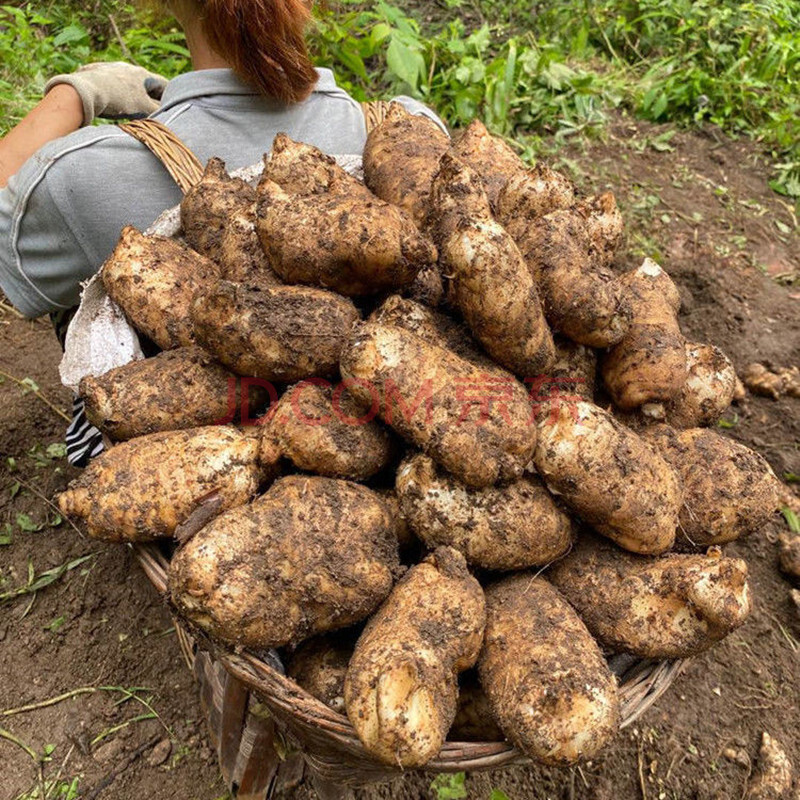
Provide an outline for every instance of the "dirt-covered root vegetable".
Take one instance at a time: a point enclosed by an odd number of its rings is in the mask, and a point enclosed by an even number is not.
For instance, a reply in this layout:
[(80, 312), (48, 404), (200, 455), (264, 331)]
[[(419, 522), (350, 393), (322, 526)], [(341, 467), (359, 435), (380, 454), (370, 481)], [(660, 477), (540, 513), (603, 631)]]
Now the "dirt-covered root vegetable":
[(194, 344), (193, 326), (188, 311), (197, 290), (214, 285), (219, 275), (219, 268), (215, 263), (173, 239), (155, 236), (146, 236), (130, 225), (123, 230), (117, 247), (104, 265), (100, 274), (108, 294), (123, 310), (134, 327), (151, 339), (163, 350)]
[(324, 476), (366, 480), (385, 468), (391, 461), (396, 451), (394, 438), (388, 428), (374, 418), (376, 412), (357, 403), (344, 384), (333, 385), (318, 381), (305, 381), (290, 387), (270, 412), (269, 427), (281, 452), (299, 469)]
[(497, 200), (497, 216), (504, 224), (521, 216), (529, 223), (552, 212), (569, 209), (575, 204), (575, 191), (573, 183), (564, 175), (542, 164), (538, 164), (531, 168), (515, 172), (506, 183)]
[(411, 115), (398, 103), (392, 103), (384, 121), (369, 133), (364, 150), (364, 172), (366, 185), (378, 197), (403, 209), (419, 228), (425, 227), (430, 207), (430, 193), (432, 179), (438, 168), (439, 159), (449, 146), (450, 139), (435, 122), (423, 115)]
[(522, 377), (533, 377), (546, 371), (555, 359), (552, 335), (544, 317), (536, 285), (513, 239), (493, 217), (487, 197), (478, 174), (448, 153), (442, 157), (439, 170), (433, 182), (431, 196), (434, 209), (431, 217), (433, 233), (438, 246), (441, 269), (452, 278), (455, 301), (474, 336), (498, 363)]
[(593, 254), (602, 264), (609, 264), (613, 261), (623, 235), (623, 219), (616, 202), (615, 196), (610, 192), (606, 192), (595, 197), (590, 197), (579, 203), (578, 207), (585, 217), (587, 230), (591, 241)]
[[(163, 352), (152, 358), (132, 362), (97, 377), (88, 376), (81, 381), (79, 393), (85, 402), (86, 415), (91, 422), (116, 442), (162, 431), (171, 431), (216, 424), (224, 420), (232, 421), (237, 412), (244, 410), (240, 397), (240, 385), (236, 376), (218, 363), (200, 347), (191, 346)], [(264, 390), (257, 386), (248, 386), (247, 402), (248, 414), (257, 411), (266, 399)]]
[(552, 766), (566, 766), (596, 756), (617, 732), (621, 720), (616, 681), (592, 636), (564, 598), (545, 580), (530, 573), (518, 573), (491, 586), (486, 590), (487, 620), (484, 645), (478, 664), (481, 685), (488, 698), (495, 719), (509, 741), (534, 760)]
[(627, 291), (633, 315), (631, 325), (624, 337), (610, 349), (603, 360), (601, 369), (603, 380), (615, 404), (622, 409), (629, 410), (651, 402), (665, 402), (678, 395), (688, 376), (685, 340), (681, 333), (677, 318), (680, 305), (680, 296), (677, 288), (667, 273), (655, 262), (648, 258), (638, 268), (623, 275), (619, 281)]
[(510, 213), (499, 218), (515, 240), (539, 288), (547, 318), (553, 328), (577, 342), (592, 347), (608, 347), (620, 341), (630, 327), (631, 311), (626, 291), (610, 268), (597, 263), (592, 254), (592, 247), (584, 216), (575, 210), (558, 210), (541, 217), (529, 217), (524, 214)]
[(418, 336), (429, 344), (449, 350), (483, 372), (491, 375), (501, 381), (509, 379), (509, 372), (501, 367), (486, 354), (472, 337), (468, 328), (448, 314), (432, 309), (411, 299), (393, 295), (386, 299), (369, 317), (369, 321), (402, 328)]
[(349, 296), (370, 294), (408, 286), (413, 282), (420, 269), (436, 261), (435, 247), (398, 208), (375, 198), (370, 199), (347, 193), (330, 192), (322, 195), (292, 195), (270, 180), (260, 182), (256, 224), (259, 236), (273, 270), (284, 282), (308, 284), (330, 288)]
[(458, 708), (455, 719), (448, 735), (448, 741), (457, 742), (500, 742), (504, 740), (505, 736), (494, 719), (489, 701), (480, 685), (476, 673), (471, 670), (463, 674), (459, 688)]
[(509, 373), (490, 374), (443, 347), (431, 343), (404, 328), (370, 320), (356, 327), (342, 355), (341, 371), (355, 397), (368, 408), (377, 403), (379, 417), (402, 436), (428, 454), (455, 476), (470, 486), (480, 488), (520, 477), (533, 452), (535, 434), (526, 388)]
[(555, 336), (554, 340), (555, 348), (555, 360), (537, 393), (532, 391), (532, 397), (541, 396), (549, 396), (576, 397), (590, 401), (594, 400), (597, 368), (597, 356), (594, 350), (562, 336)]
[(216, 262), (220, 261), (221, 245), (227, 219), (230, 214), (238, 212), (255, 202), (256, 194), (254, 188), (240, 178), (232, 178), (226, 171), (225, 163), (218, 158), (211, 158), (208, 163), (201, 180), (186, 193), (181, 203), (181, 221), (186, 241), (192, 248)]
[(408, 524), (402, 513), (398, 497), (393, 488), (374, 489), (390, 509), (391, 516), (394, 521), (396, 533), (400, 548), (401, 560), (413, 550), (419, 546), (419, 541)]
[[(265, 161), (264, 182), (273, 181), (289, 194), (303, 196), (337, 194), (351, 199), (356, 198), (367, 203), (374, 203), (377, 199), (363, 183), (347, 173), (334, 159), (311, 145), (295, 142), (283, 133), (275, 138), (271, 154)], [(444, 292), (441, 276), (434, 257), (420, 268), (412, 282), (404, 288), (408, 294), (431, 306), (436, 306), (441, 302)]]
[(481, 647), (485, 621), (485, 604), (482, 588), (469, 572), (462, 554), (450, 548), (440, 548), (421, 563), (411, 568), (368, 624), (356, 645), (345, 680), (345, 701), (348, 715), (366, 749), (383, 762), (400, 767), (421, 767), (439, 753), (456, 714), (458, 693), (458, 674), (474, 665)]
[(793, 780), (793, 766), (783, 746), (767, 733), (763, 731), (756, 769), (747, 785), (746, 800), (783, 800), (788, 799)]
[(741, 377), (744, 385), (754, 394), (777, 399), (785, 395), (796, 398), (800, 398), (800, 366), (777, 368), (773, 371), (768, 369), (765, 365), (758, 363), (751, 363), (744, 370)]
[(152, 434), (120, 444), (99, 456), (58, 498), (59, 508), (66, 517), (85, 522), (90, 536), (109, 541), (149, 541), (157, 538), (188, 535), (188, 531), (226, 510), (246, 503), (255, 495), (261, 485), (277, 475), (279, 455), (257, 430), (240, 431), (228, 425)]
[(220, 241), (220, 248), (217, 260), (220, 266), (222, 278), (229, 281), (264, 286), (274, 286), (282, 283), (272, 269), (259, 239), (256, 229), (256, 204), (254, 202), (246, 207), (233, 212), (227, 217)]
[(351, 301), (334, 293), (309, 287), (287, 286), (264, 287), (221, 281), (199, 293), (191, 308), (191, 316), (198, 343), (237, 374), (284, 382), (296, 381), (315, 376), (331, 376), (337, 373), (340, 354), (354, 325), (359, 318), (359, 313)]
[(445, 289), (438, 262), (421, 268), (411, 285), (404, 292), (409, 299), (435, 309), (443, 303), (445, 296)]
[(346, 673), (353, 651), (354, 641), (351, 637), (337, 633), (324, 635), (312, 638), (301, 644), (291, 656), (287, 665), (287, 675), (295, 681), (300, 687), (338, 713), (345, 715), (344, 686)]
[(572, 521), (559, 507), (538, 479), (526, 476), (505, 486), (472, 490), (439, 468), (431, 458), (423, 454), (417, 454), (405, 459), (397, 472), (396, 489), (404, 517), (419, 538), (431, 549), (440, 546), (451, 546), (462, 552), (470, 565), (493, 570), (514, 570), (548, 564), (568, 552), (572, 541)]
[(186, 620), (223, 644), (259, 649), (297, 644), (310, 636), (347, 627), (367, 618), (389, 594), (398, 565), (397, 540), (388, 509), (379, 496), (362, 485), (322, 477), (292, 476), (278, 480), (269, 491), (248, 505), (231, 510), (210, 523), (178, 550), (171, 563), (169, 579), (171, 603)]
[(682, 498), (682, 489), (678, 473), (642, 438), (616, 420), (612, 415), (589, 402), (566, 399), (555, 399), (542, 405), (537, 415), (537, 441), (534, 456), (537, 471), (551, 491), (586, 522), (624, 548), (637, 553), (655, 555), (669, 550), (674, 544)]
[(677, 431), (664, 424), (643, 429), (641, 434), (679, 473), (684, 489), (684, 496), (679, 518), (680, 537), (690, 544), (704, 547), (723, 544), (760, 530), (780, 507), (781, 485), (766, 460), (759, 454), (731, 439), (708, 429), (690, 429)]
[(511, 147), (502, 139), (489, 133), (484, 124), (475, 118), (451, 146), (451, 153), (460, 160), (465, 163), (481, 177), (488, 198), (492, 208), (496, 211), (501, 191), (509, 180), (514, 176), (525, 171), (525, 165)]
[(747, 565), (743, 560), (721, 556), (719, 552), (707, 554), (670, 554), (658, 557), (646, 557), (627, 553), (598, 537), (583, 533), (572, 551), (548, 570), (547, 577), (569, 601), (596, 639), (610, 650), (650, 658), (682, 658), (695, 655), (709, 648), (744, 623), (751, 610), (751, 597), (747, 579)]
[(274, 140), (271, 152), (266, 156), (262, 181), (273, 181), (289, 194), (303, 196), (333, 193), (343, 193), (374, 201), (375, 197), (364, 184), (341, 167), (332, 156), (326, 154), (312, 145), (295, 141), (284, 133), (279, 133)]
[(677, 395), (667, 403), (646, 403), (641, 409), (645, 420), (663, 421), (676, 428), (690, 428), (714, 425), (731, 404), (737, 386), (737, 377), (731, 360), (718, 348), (709, 344), (686, 343), (687, 378)]
[(779, 535), (779, 566), (781, 571), (790, 578), (800, 580), (800, 536), (783, 532)]

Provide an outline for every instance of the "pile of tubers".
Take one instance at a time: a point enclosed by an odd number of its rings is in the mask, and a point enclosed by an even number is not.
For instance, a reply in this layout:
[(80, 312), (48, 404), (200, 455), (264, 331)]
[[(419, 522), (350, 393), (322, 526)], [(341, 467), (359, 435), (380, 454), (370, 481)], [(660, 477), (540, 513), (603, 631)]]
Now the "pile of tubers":
[(714, 346), (685, 340), (678, 321), (680, 294), (667, 273), (651, 259), (629, 273), (613, 268), (623, 231), (613, 194), (581, 198), (568, 178), (542, 165), (528, 169), (509, 146), (475, 121), (454, 143), (430, 120), (393, 106), (385, 121), (368, 135), (362, 183), (317, 149), (278, 135), (257, 188), (230, 177), (216, 158), (182, 203), (183, 238), (165, 239), (128, 228), (100, 274), (110, 296), (160, 354), (82, 381), (88, 416), (115, 444), (58, 498), (61, 509), (99, 539), (121, 542), (174, 541), (168, 601), (190, 628), (229, 648), (278, 649), (291, 677), (321, 701), (348, 716), (368, 753), (390, 766), (420, 768), (439, 753), (445, 740), (505, 739), (541, 764), (568, 765), (596, 756), (621, 726), (619, 688), (607, 658), (620, 652), (647, 659), (680, 659), (702, 652), (742, 625), (752, 607), (744, 561), (724, 555), (720, 546), (762, 529), (779, 505), (780, 485), (764, 458), (712, 429), (732, 400), (737, 378), (730, 360)]

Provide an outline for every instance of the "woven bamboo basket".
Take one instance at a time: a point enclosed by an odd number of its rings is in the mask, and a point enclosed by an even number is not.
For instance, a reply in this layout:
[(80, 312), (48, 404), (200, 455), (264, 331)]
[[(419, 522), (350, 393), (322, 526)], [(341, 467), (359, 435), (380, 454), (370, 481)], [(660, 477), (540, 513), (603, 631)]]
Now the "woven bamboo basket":
[[(255, 653), (226, 651), (203, 637), (193, 636), (179, 619), (174, 622), (183, 654), (200, 687), (201, 703), (225, 781), (233, 796), (245, 800), (266, 800), (279, 790), (289, 790), (308, 777), (323, 800), (347, 797), (352, 787), (395, 779), (403, 773), (375, 760), (363, 747), (348, 719), (315, 699), (282, 673), (278, 665)], [(620, 657), (610, 663), (619, 680), (623, 728), (631, 724), (658, 700), (684, 668), (686, 661), (654, 661)], [(438, 773), (487, 770), (531, 762), (508, 742), (446, 742), (438, 757), (426, 765), (425, 772)], [(203, 170), (199, 161), (169, 129), (151, 120), (141, 120), (121, 127), (152, 150), (185, 193), (200, 178)], [(152, 584), (166, 601), (169, 555), (164, 545), (133, 545), (134, 553)], [(383, 121), (388, 104), (376, 103), (363, 105), (368, 130)]]
[[(289, 788), (307, 773), (322, 798), (345, 797), (349, 788), (370, 783), (390, 781), (403, 773), (375, 760), (363, 747), (348, 719), (311, 696), (266, 660), (250, 652), (230, 652), (191, 635), (180, 620), (174, 621), (182, 651), (201, 686), (201, 699), (226, 783), (237, 798), (268, 798), (277, 788)], [(622, 728), (634, 723), (667, 689), (687, 664), (684, 660), (664, 661), (622, 659), (611, 663), (620, 680)], [(507, 742), (446, 742), (440, 754), (426, 766), (425, 772), (442, 773), (488, 770), (532, 762)], [(158, 544), (133, 545), (136, 557), (155, 588), (166, 598), (169, 558)]]

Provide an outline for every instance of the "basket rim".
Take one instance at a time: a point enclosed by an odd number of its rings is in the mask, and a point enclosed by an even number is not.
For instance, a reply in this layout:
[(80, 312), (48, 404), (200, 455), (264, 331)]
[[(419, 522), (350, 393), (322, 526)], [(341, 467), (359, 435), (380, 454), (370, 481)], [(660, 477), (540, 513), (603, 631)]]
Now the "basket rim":
[[(281, 719), (291, 718), (308, 733), (316, 732), (316, 739), (323, 735), (357, 757), (371, 761), (385, 769), (363, 746), (348, 718), (330, 708), (254, 654), (248, 651), (234, 652), (214, 643), (214, 655), (233, 676), (257, 693), (260, 699)], [(685, 668), (690, 659), (659, 660), (643, 659), (627, 670), (619, 686), (622, 716), (621, 729), (630, 725), (655, 703)], [(455, 772), (494, 768), (514, 764), (533, 763), (531, 759), (508, 742), (468, 742), (446, 741), (440, 753), (425, 766), (426, 771)], [(131, 543), (134, 554), (150, 582), (163, 598), (167, 595), (169, 562), (158, 543)], [(194, 639), (177, 618), (176, 626), (180, 631), (185, 656), (190, 659), (189, 649)]]

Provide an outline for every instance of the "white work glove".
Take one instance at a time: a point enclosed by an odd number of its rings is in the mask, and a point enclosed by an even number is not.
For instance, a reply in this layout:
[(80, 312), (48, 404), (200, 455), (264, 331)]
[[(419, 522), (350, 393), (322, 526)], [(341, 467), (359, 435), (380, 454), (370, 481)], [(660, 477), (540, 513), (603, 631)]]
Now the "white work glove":
[(55, 86), (63, 84), (72, 86), (78, 93), (82, 102), (84, 114), (83, 126), (90, 125), (95, 118), (118, 119), (134, 119), (146, 117), (156, 111), (160, 106), (159, 100), (167, 83), (166, 79), (141, 67), (123, 62), (104, 62), (85, 65), (72, 74), (58, 75), (47, 82), (45, 89), (45, 95)]

